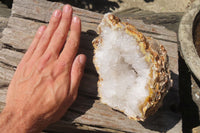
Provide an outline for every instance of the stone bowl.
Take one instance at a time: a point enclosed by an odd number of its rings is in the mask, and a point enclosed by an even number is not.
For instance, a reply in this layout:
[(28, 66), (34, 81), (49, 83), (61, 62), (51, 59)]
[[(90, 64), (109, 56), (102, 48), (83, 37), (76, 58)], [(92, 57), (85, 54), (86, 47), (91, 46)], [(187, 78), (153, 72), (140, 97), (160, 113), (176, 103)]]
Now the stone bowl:
[(181, 50), (181, 52), (185, 61), (189, 68), (199, 81), (200, 81), (200, 1), (198, 0), (196, 1), (194, 1), (191, 6), (188, 10), (184, 15), (181, 20), (178, 33)]

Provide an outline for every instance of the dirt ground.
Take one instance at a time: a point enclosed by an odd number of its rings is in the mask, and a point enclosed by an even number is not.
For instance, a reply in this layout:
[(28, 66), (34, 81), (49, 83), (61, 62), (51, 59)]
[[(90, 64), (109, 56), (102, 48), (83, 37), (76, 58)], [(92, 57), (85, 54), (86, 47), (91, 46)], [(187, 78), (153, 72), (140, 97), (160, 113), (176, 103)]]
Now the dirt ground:
[(142, 9), (145, 10), (153, 11), (158, 13), (159, 12), (185, 12), (187, 9), (191, 4), (191, 3), (195, 1), (196, 0), (110, 0), (108, 1), (116, 2), (119, 6), (119, 8), (115, 8), (114, 11), (116, 12), (130, 8), (137, 7)]
[[(194, 0), (66, 0), (60, 0), (58, 1), (63, 1), (64, 3), (68, 3), (75, 6), (80, 7), (78, 8), (92, 9), (92, 11), (94, 11), (104, 13), (110, 11), (115, 12), (119, 12), (127, 9), (134, 8), (139, 8), (143, 10), (152, 11), (157, 13), (166, 12), (185, 12), (192, 2), (196, 1)], [(7, 4), (8, 7), (11, 8), (12, 2), (14, 0), (0, 0), (1, 1), (6, 4)], [(55, 1), (57, 0), (53, 0)]]

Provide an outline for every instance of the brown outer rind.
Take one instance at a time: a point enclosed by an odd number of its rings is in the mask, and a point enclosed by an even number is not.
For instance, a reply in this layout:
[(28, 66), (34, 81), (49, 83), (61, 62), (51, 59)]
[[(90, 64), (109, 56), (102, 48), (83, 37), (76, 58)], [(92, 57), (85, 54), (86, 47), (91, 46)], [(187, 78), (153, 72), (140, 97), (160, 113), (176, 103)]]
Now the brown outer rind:
[[(148, 37), (146, 37), (140, 32), (132, 25), (127, 23), (121, 22), (121, 20), (117, 17), (111, 14), (106, 14), (98, 27), (98, 31), (100, 35), (102, 31), (101, 26), (104, 25), (108, 26), (115, 30), (119, 28), (125, 30), (126, 33), (135, 38), (139, 46), (141, 51), (145, 56), (146, 61), (149, 63), (151, 71), (149, 75), (150, 77), (146, 87), (149, 91), (149, 97), (147, 97), (143, 104), (139, 106), (142, 114), (142, 116), (132, 116), (128, 118), (136, 120), (140, 121), (143, 121), (149, 116), (155, 113), (162, 104), (163, 99), (166, 94), (167, 94), (168, 90), (171, 86), (172, 82), (169, 70), (168, 63), (168, 59), (167, 52), (164, 47), (163, 45), (159, 45), (157, 41), (152, 38)], [(94, 56), (93, 61), (98, 73), (98, 66), (95, 65), (95, 51), (97, 50), (98, 46), (102, 41), (102, 40), (101, 36), (99, 36), (93, 40), (94, 52)], [(100, 87), (100, 83), (103, 79), (99, 76), (98, 87)], [(101, 93), (100, 96), (101, 98)]]

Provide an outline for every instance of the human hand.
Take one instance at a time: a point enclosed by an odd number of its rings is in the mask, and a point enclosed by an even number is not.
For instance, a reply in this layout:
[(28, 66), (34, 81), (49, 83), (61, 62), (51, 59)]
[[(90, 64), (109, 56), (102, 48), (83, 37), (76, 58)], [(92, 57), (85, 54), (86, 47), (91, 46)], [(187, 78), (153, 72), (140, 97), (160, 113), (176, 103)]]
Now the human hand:
[[(63, 11), (57, 10), (53, 13), (50, 22), (48, 26), (41, 26), (37, 32), (33, 41), (23, 58), (19, 64), (12, 80), (9, 86), (7, 95), (6, 104), (3, 112), (10, 112), (13, 116), (17, 115), (18, 121), (17, 121), (22, 129), (26, 129), (27, 132), (37, 132), (42, 130), (49, 124), (56, 121), (61, 118), (76, 98), (79, 84), (84, 71), (84, 67), (86, 60), (85, 55), (80, 55), (76, 56), (77, 51), (79, 46), (80, 35), (81, 31), (81, 20), (77, 17), (72, 17), (72, 7), (68, 5), (63, 6)], [(66, 39), (70, 29), (70, 34), (66, 42)]]

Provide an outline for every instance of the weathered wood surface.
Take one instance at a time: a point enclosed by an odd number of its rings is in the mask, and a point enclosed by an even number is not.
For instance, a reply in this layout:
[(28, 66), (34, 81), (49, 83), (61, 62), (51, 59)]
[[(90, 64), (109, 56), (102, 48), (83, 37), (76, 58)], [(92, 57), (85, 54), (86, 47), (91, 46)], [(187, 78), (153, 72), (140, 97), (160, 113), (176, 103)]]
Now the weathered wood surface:
[(10, 8), (9, 10), (7, 6), (1, 3), (1, 0), (0, 2), (0, 39), (2, 37), (2, 33), (3, 29), (7, 26), (8, 18), (10, 15), (11, 11)]
[[(144, 133), (153, 132), (181, 132), (181, 118), (180, 113), (176, 110), (179, 103), (178, 88), (178, 70), (177, 37), (176, 33), (167, 29), (164, 27), (156, 25), (146, 24), (141, 20), (137, 20), (129, 18), (124, 18), (124, 20), (135, 25), (138, 29), (146, 35), (154, 37), (156, 39), (166, 47), (169, 55), (170, 65), (170, 69), (172, 73), (172, 77), (174, 81), (173, 85), (165, 99), (163, 105), (156, 114), (148, 119), (144, 122), (137, 122), (133, 120), (129, 120), (125, 115), (112, 109), (106, 105), (100, 103), (97, 93), (97, 85), (98, 76), (92, 63), (93, 49), (91, 42), (96, 36), (96, 29), (102, 18), (102, 14), (100, 14), (80, 9), (74, 7), (74, 14), (80, 17), (82, 21), (82, 27), (81, 42), (79, 52), (86, 54), (88, 58), (86, 66), (85, 74), (83, 77), (79, 90), (79, 94), (77, 100), (62, 119), (58, 122), (49, 126), (46, 131), (65, 132), (70, 129), (81, 129), (101, 132), (146, 132)], [(44, 0), (15, 0), (13, 5), (12, 14), (9, 20), (7, 28), (3, 30), (3, 36), (0, 41), (2, 42), (0, 49), (0, 109), (2, 110), (5, 104), (5, 100), (7, 88), (17, 66), (17, 65), (31, 42), (38, 27), (43, 24), (46, 24), (49, 20), (51, 13), (56, 9), (62, 8), (63, 4), (61, 3)]]

